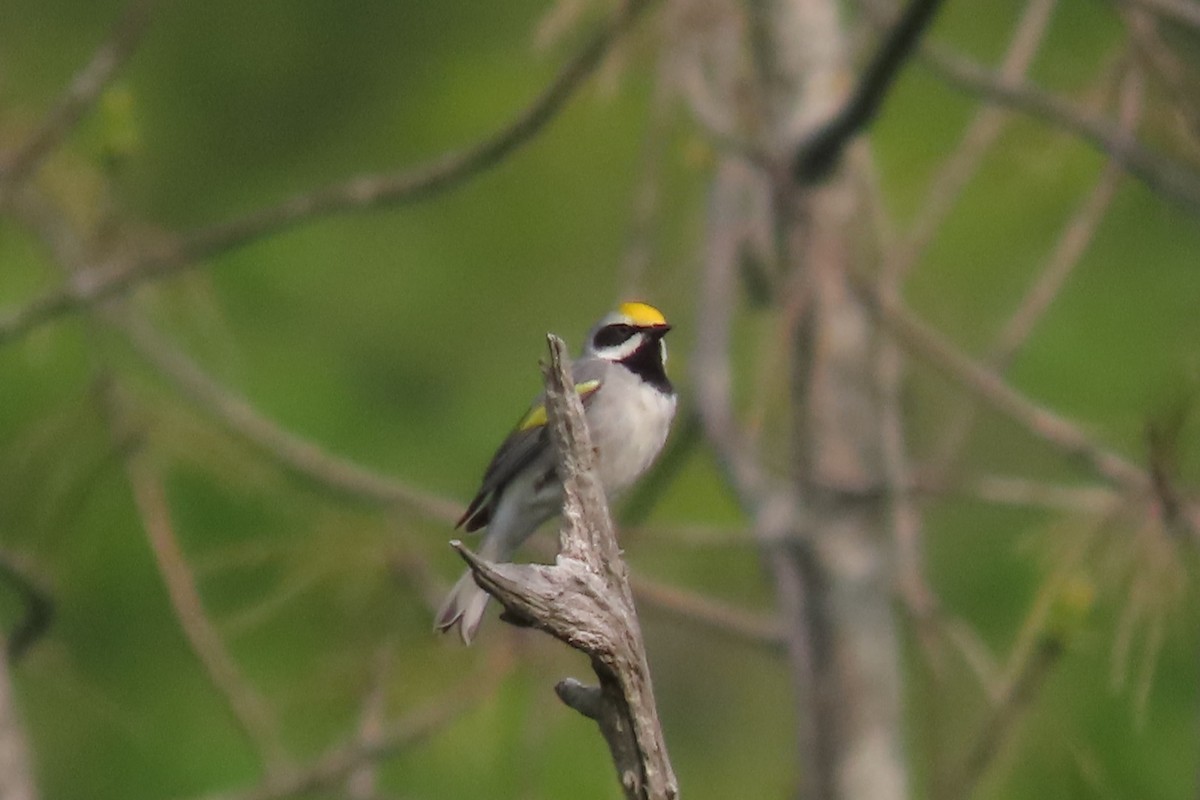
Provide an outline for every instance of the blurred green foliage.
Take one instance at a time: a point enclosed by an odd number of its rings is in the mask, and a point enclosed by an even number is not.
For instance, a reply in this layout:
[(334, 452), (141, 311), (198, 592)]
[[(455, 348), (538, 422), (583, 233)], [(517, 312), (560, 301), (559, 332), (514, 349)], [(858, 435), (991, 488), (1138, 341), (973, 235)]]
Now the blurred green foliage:
[[(354, 731), (383, 650), (392, 654), (384, 683), (386, 713), (397, 717), (493, 675), (498, 683), (473, 710), (383, 765), (379, 779), (393, 797), (619, 797), (599, 736), (552, 697), (552, 681), (587, 666), (551, 641), (492, 622), (471, 651), (432, 637), (420, 587), (395, 566), (400, 553), (419, 553), (445, 582), (459, 571), (447, 526), (347, 502), (282, 472), (190, 408), (112, 336), (75, 315), (0, 348), (0, 542), (47, 578), (56, 609), (52, 629), (13, 670), (44, 798), (135, 799), (187, 796), (250, 785), (260, 776), (254, 753), (188, 647), (143, 533), (105, 397), (118, 394), (137, 447), (163, 472), (174, 525), (208, 609), (248, 679), (276, 712), (285, 747), (302, 762)], [(279, 424), (374, 469), (452, 498), (467, 499), (492, 448), (537, 387), (545, 331), (577, 337), (629, 287), (621, 272), (648, 137), (661, 136), (661, 205), (651, 265), (636, 286), (675, 322), (671, 370), (684, 379), (697, 321), (693, 314), (710, 146), (681, 108), (656, 109), (654, 37), (643, 35), (623, 49), (624, 69), (586, 90), (547, 131), (496, 169), (419, 205), (332, 218), (259, 241), (136, 294), (139, 305), (218, 378)], [(415, 164), (493, 131), (542, 88), (575, 40), (537, 51), (532, 34), (546, 3), (234, 2), (164, 3), (139, 51), (93, 112), (39, 176), (90, 227), (133, 218), (148, 237), (220, 221), (345, 176)], [(1200, 223), (1126, 180), (1082, 264), (1011, 372), (1017, 387), (1140, 459), (1147, 420), (1200, 373)], [(1093, 605), (1061, 612), (1067, 647), (978, 797), (1192, 798), (1198, 765), (1196, 601), (1188, 594), (1170, 612), (1144, 706), (1135, 688), (1147, 669), (1139, 619), (1127, 682), (1114, 686), (1114, 638), (1129, 607), (1128, 583), (1099, 572)], [(1016, 118), (989, 156), (910, 281), (909, 301), (969, 352), (984, 351), (1101, 168), (1103, 158), (1044, 124)], [(666, 734), (688, 798), (786, 797), (794, 781), (792, 700), (781, 659), (730, 645), (647, 611), (645, 623)], [(927, 504), (929, 574), (948, 611), (966, 620), (1001, 661), (1012, 649), (1064, 537), (1083, 535), (1053, 514), (950, 499)], [(735, 530), (724, 544), (689, 544), (637, 534), (626, 543), (635, 571), (767, 611), (771, 592), (708, 453), (697, 447), (648, 520)], [(122, 10), (111, 0), (6, 0), (0, 10), (0, 144), (19, 142)], [(872, 138), (889, 208), (905, 223), (977, 105), (917, 63), (905, 73)], [(942, 758), (959, 759), (988, 708), (966, 666), (950, 657), (945, 689), (931, 693), (915, 642), (906, 668), (915, 792)], [(1050, 88), (1081, 95), (1117, 59), (1122, 28), (1102, 4), (1063, 0), (1032, 76)], [(967, 453), (973, 469), (1072, 481), (1085, 477), (1005, 421), (985, 412)], [(933, 34), (992, 64), (1000, 56), (1022, 3), (949, 3)], [(63, 279), (39, 247), (16, 225), (0, 221), (0, 301), (8, 309)], [(916, 361), (907, 398), (914, 451), (924, 453), (960, 395)], [(1197, 479), (1196, 447), (1182, 447), (1183, 479)], [(0, 607), (10, 628), (21, 615), (15, 594)]]

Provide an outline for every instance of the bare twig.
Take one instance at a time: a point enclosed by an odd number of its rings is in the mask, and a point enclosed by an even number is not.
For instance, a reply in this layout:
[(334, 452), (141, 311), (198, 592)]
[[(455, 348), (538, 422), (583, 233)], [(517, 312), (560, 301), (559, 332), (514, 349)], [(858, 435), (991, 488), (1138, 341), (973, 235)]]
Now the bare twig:
[(931, 67), (952, 85), (1035, 117), (1071, 134), (1118, 163), (1127, 171), (1163, 198), (1193, 211), (1200, 210), (1200, 175), (1192, 167), (1148, 149), (1110, 120), (1091, 114), (1066, 100), (1026, 82), (1006, 79), (969, 59), (942, 47), (936, 47), (926, 43), (923, 52)]
[[(358, 740), (368, 747), (376, 745), (383, 733), (387, 697), (386, 688), (394, 657), (394, 649), (390, 643), (382, 644), (377, 653), (368, 690), (363, 702), (358, 729)], [(378, 763), (374, 759), (361, 764), (349, 772), (345, 782), (345, 793), (349, 800), (370, 800), (376, 795), (378, 780)]]
[(958, 486), (957, 490), (969, 496), (992, 504), (1043, 508), (1066, 512), (1093, 515), (1104, 515), (1112, 512), (1115, 505), (1121, 502), (1121, 495), (1108, 487), (1066, 486), (1020, 477), (996, 475), (983, 475), (969, 479)]
[(244, 676), (206, 612), (189, 565), (176, 537), (168, 503), (160, 478), (140, 454), (131, 454), (127, 459), (127, 471), (135, 502), (174, 610), (192, 651), (203, 666), (211, 682), (228, 704), (235, 720), (259, 752), (269, 774), (276, 774), (285, 767), (287, 760), (280, 741), (276, 721), (265, 700)]
[(834, 117), (811, 133), (799, 147), (793, 162), (792, 171), (796, 180), (804, 184), (817, 182), (827, 177), (837, 165), (847, 144), (870, 124), (878, 113), (888, 92), (942, 4), (942, 0), (909, 0), (909, 4), (895, 24), (891, 26), (887, 37), (859, 80), (852, 95)]
[(587, 688), (572, 678), (559, 683), (556, 690), (564, 703), (597, 722), (607, 742), (627, 799), (668, 800), (678, 797), (678, 786), (666, 752), (626, 565), (621, 557), (603, 489), (595, 472), (595, 456), (578, 394), (568, 389), (573, 385), (564, 343), (552, 335), (545, 390), (549, 429), (558, 455), (557, 471), (563, 480), (565, 495), (559, 554), (553, 566), (485, 562), (455, 541), (454, 545), (473, 571), (476, 582), (504, 605), (509, 621), (535, 626), (588, 655), (601, 685)]
[(281, 427), (207, 374), (181, 351), (174, 348), (143, 319), (133, 314), (120, 316), (106, 315), (106, 321), (124, 333), (135, 352), (190, 402), (240, 439), (247, 442), (285, 469), (337, 494), (369, 503), (403, 507), (430, 518), (453, 523), (461, 513), (461, 507), (456, 503), (372, 471), (351, 461), (326, 452), (317, 445)]
[(1030, 433), (1070, 457), (1078, 460), (1115, 485), (1128, 490), (1145, 491), (1149, 486), (1149, 477), (1145, 470), (1099, 443), (1070, 421), (1039, 405), (1012, 387), (993, 371), (969, 357), (904, 307), (900, 302), (881, 297), (876, 288), (868, 279), (854, 275), (855, 287), (873, 312), (911, 349), (948, 377), (975, 395), (989, 407), (1018, 423)]
[(73, 77), (61, 96), (37, 127), (20, 145), (0, 159), (0, 202), (19, 183), (35, 171), (42, 162), (72, 130), (92, 106), (120, 68), (134, 52), (150, 20), (153, 0), (132, 0), (106, 40), (98, 47), (89, 60)]
[(296, 196), (277, 205), (182, 236), (166, 246), (147, 249), (128, 257), (119, 257), (79, 273), (64, 286), (36, 298), (0, 319), (0, 344), (19, 337), (39, 325), (142, 284), (194, 266), (198, 262), (311, 220), (335, 214), (414, 202), (456, 186), (501, 163), (508, 156), (543, 130), (558, 114), (583, 83), (596, 71), (612, 45), (654, 0), (628, 0), (559, 73), (550, 85), (508, 125), (466, 150), (449, 152), (418, 167), (395, 173), (368, 175)]
[(332, 747), (320, 756), (308, 767), (292, 770), (250, 789), (208, 796), (203, 800), (281, 800), (335, 787), (360, 766), (417, 745), (475, 706), (486, 692), (464, 692), (458, 687), (444, 698), (428, 706), (382, 725), (377, 735), (368, 741), (357, 736), (347, 743)]
[[(1123, 171), (1114, 159), (1110, 158), (1096, 184), (1060, 232), (1059, 238), (1049, 258), (1004, 326), (983, 361), (999, 374), (1005, 373), (1023, 345), (1058, 295), (1087, 250), (1115, 195)], [(936, 475), (946, 474), (966, 441), (977, 416), (978, 406), (971, 405), (949, 421), (933, 462), (932, 472)], [(1141, 109), (1142, 82), (1137, 74), (1131, 70), (1122, 84), (1119, 115), (1121, 129), (1128, 135), (1133, 135)]]
[(975, 739), (971, 742), (965, 760), (958, 772), (953, 775), (945, 797), (970, 797), (974, 787), (1001, 753), (1010, 734), (1023, 713), (1029, 706), (1053, 668), (1060, 660), (1063, 650), (1062, 642), (1056, 637), (1048, 635), (1038, 639), (1030, 657), (1022, 662), (1022, 670), (1005, 686)]
[[(904, 359), (902, 350), (890, 336), (880, 343), (875, 372), (879, 395), (880, 425), (879, 429), (881, 470), (888, 497), (892, 540), (895, 548), (895, 568), (899, 589), (916, 622), (918, 634), (932, 666), (936, 666), (936, 625), (939, 602), (924, 573), (922, 521), (912, 493), (911, 473), (905, 435), (902, 402)], [(890, 302), (899, 301), (903, 274), (898, 265), (885, 260), (879, 274), (879, 293)]]
[(636, 598), (642, 606), (731, 641), (745, 644), (774, 653), (782, 653), (785, 636), (781, 625), (772, 618), (720, 602), (701, 594), (632, 575), (631, 584)]
[[(739, 424), (732, 406), (733, 370), (729, 351), (732, 322), (733, 301), (736, 296), (736, 268), (746, 233), (741, 210), (747, 193), (752, 192), (754, 179), (747, 164), (726, 158), (718, 168), (711, 194), (705, 267), (697, 317), (705, 322), (697, 328), (697, 339), (692, 359), (693, 395), (706, 439), (715, 451), (719, 465), (743, 507), (750, 515), (767, 504), (766, 498), (786, 494), (781, 482), (773, 480), (761, 466), (750, 440)], [(778, 525), (780, 532), (792, 526), (789, 520)], [(781, 508), (791, 502), (779, 503)]]
[(1121, 0), (1125, 5), (1140, 6), (1164, 18), (1189, 27), (1200, 30), (1200, 4), (1194, 0)]
[(37, 800), (39, 795), (34, 779), (29, 747), (16, 706), (10, 674), (10, 662), (6, 652), (0, 652), (0, 800)]
[[(176, 537), (169, 504), (160, 477), (145, 454), (123, 446), (128, 433), (106, 368), (101, 364), (98, 369), (108, 390), (102, 395), (111, 431), (121, 453), (136, 508), (168, 593), (172, 608), (189, 645), (206, 672), (211, 683), (226, 702), (235, 721), (258, 752), (269, 775), (283, 768), (287, 760), (273, 715), (264, 699), (246, 679), (207, 614), (191, 568)], [(90, 245), (57, 208), (34, 191), (20, 193), (18, 216), (33, 229), (53, 255), (63, 271), (69, 274), (89, 256)], [(88, 323), (120, 319), (121, 308), (93, 308)]]
[(1114, 3), (1129, 35), (1134, 54), (1150, 76), (1163, 86), (1170, 100), (1170, 112), (1174, 114), (1185, 134), (1191, 137), (1194, 143), (1200, 135), (1200, 107), (1191, 88), (1196, 80), (1194, 73), (1173, 49), (1161, 33), (1158, 20), (1151, 14), (1133, 4), (1118, 0)]
[[(912, 269), (927, 249), (967, 184), (976, 172), (984, 155), (999, 136), (1010, 114), (1005, 108), (984, 103), (975, 115), (950, 156), (944, 161), (918, 206), (919, 211), (908, 235), (885, 255), (884, 269), (895, 269), (903, 279)], [(998, 71), (1002, 79), (1012, 81), (1022, 80), (1039, 49), (1058, 0), (1029, 0)]]

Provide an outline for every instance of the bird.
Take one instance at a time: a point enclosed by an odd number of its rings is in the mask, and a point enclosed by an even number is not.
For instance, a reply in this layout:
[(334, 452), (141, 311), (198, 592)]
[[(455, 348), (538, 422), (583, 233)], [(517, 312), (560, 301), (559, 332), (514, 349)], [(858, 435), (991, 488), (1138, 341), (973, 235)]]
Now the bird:
[[(661, 311), (645, 302), (627, 301), (601, 319), (590, 329), (580, 357), (571, 365), (575, 388), (583, 403), (591, 440), (596, 451), (596, 470), (607, 497), (611, 502), (648, 470), (665, 445), (677, 405), (677, 395), (666, 373), (667, 351), (664, 337), (671, 328)], [(486, 527), (477, 555), (489, 561), (510, 561), (521, 544), (543, 523), (562, 512), (564, 493), (547, 427), (544, 391), (536, 397), (529, 409), (497, 449), (485, 471), (479, 489), (455, 527), (471, 532)], [(463, 642), (469, 646), (481, 623), (489, 600), (468, 569), (453, 587), (436, 616), (435, 630), (445, 632), (457, 627)]]

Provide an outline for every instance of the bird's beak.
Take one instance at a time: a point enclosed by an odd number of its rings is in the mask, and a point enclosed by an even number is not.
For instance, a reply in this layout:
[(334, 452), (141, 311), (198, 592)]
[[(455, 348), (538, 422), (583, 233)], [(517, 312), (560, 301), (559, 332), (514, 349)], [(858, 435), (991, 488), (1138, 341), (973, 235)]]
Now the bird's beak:
[(665, 334), (671, 330), (672, 326), (669, 324), (661, 324), (659, 325), (653, 325), (646, 329), (646, 332), (650, 335), (655, 338), (661, 339)]

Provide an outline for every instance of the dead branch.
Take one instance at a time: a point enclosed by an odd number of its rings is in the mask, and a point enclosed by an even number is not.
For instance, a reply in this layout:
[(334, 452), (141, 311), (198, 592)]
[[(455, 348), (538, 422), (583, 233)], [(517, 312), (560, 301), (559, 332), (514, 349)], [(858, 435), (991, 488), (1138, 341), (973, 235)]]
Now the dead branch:
[[(951, 153), (942, 164), (918, 206), (917, 216), (906, 236), (885, 254), (882, 269), (894, 269), (902, 281), (913, 269), (932, 242), (965, 188), (977, 171), (986, 154), (1002, 132), (1006, 122), (1012, 114), (1008, 109), (992, 104), (982, 104)], [(1023, 79), (1040, 48), (1058, 0), (1031, 0), (1021, 17), (999, 68), (999, 75), (1003, 80), (1016, 81)]]
[(0, 800), (37, 800), (39, 795), (34, 779), (29, 747), (25, 732), (16, 707), (10, 672), (11, 662), (5, 649), (0, 649)]
[(1123, 5), (1140, 7), (1148, 10), (1156, 15), (1181, 25), (1200, 30), (1200, 4), (1192, 0), (1121, 0)]
[[(362, 765), (378, 761), (391, 754), (413, 747), (440, 730), (474, 706), (490, 693), (483, 691), (464, 692), (457, 688), (438, 702), (381, 725), (375, 735), (365, 738), (360, 733), (347, 742), (331, 747), (306, 767), (292, 770), (252, 788), (207, 796), (204, 800), (282, 800), (336, 787)], [(481, 682), (482, 686), (490, 691), (494, 685), (490, 679)]]
[(74, 75), (61, 96), (31, 134), (0, 161), (0, 202), (6, 197), (14, 187), (36, 170), (44, 160), (74, 128), (109, 84), (118, 70), (134, 52), (150, 21), (152, 0), (133, 0), (115, 25), (109, 36), (95, 51), (87, 63)]
[[(1115, 160), (1110, 158), (1095, 185), (1062, 229), (1051, 255), (1006, 322), (983, 361), (1000, 375), (1005, 373), (1088, 250), (1099, 226), (1112, 202), (1124, 173)], [(941, 443), (937, 446), (931, 472), (941, 475), (948, 473), (966, 441), (977, 417), (978, 406), (972, 405), (964, 408), (947, 422)], [(1132, 70), (1122, 83), (1119, 114), (1121, 129), (1132, 137), (1140, 115), (1143, 91), (1141, 77)]]
[(225, 644), (205, 609), (189, 565), (177, 539), (164, 489), (159, 478), (141, 455), (132, 453), (127, 459), (127, 471), (136, 506), (168, 593), (174, 613), (193, 652), (204, 668), (210, 681), (228, 704), (235, 721), (258, 751), (269, 774), (275, 774), (284, 768), (287, 762), (273, 713), (262, 696), (248, 681)]
[(47, 292), (0, 318), (0, 344), (8, 342), (47, 322), (138, 286), (180, 272), (216, 255), (224, 253), (306, 222), (336, 214), (416, 202), (459, 185), (495, 166), (544, 129), (602, 63), (613, 44), (651, 4), (653, 0), (632, 0), (621, 4), (619, 10), (561, 70), (547, 88), (506, 126), (465, 150), (448, 152), (419, 166), (397, 172), (363, 176), (297, 196), (242, 217), (180, 236), (164, 247), (152, 247), (102, 263), (73, 276), (63, 287)]
[(463, 511), (458, 503), (409, 485), (393, 477), (380, 474), (352, 461), (327, 452), (314, 443), (280, 426), (209, 375), (183, 352), (171, 346), (161, 334), (133, 312), (123, 315), (105, 315), (105, 322), (123, 333), (134, 351), (191, 404), (239, 439), (249, 444), (286, 470), (338, 495), (376, 504), (401, 507), (431, 519), (453, 523)]
[(625, 563), (621, 557), (603, 489), (594, 470), (595, 457), (580, 400), (574, 391), (564, 342), (549, 335), (550, 364), (546, 371), (546, 402), (550, 431), (558, 456), (558, 473), (563, 479), (565, 494), (559, 554), (553, 565), (492, 563), (479, 558), (460, 543), (452, 543), (473, 571), (477, 583), (505, 607), (508, 620), (540, 629), (589, 656), (600, 686), (586, 686), (570, 678), (559, 683), (555, 690), (564, 703), (597, 722), (607, 742), (625, 795), (632, 800), (672, 800), (679, 792), (658, 719), (643, 641)]
[(1104, 479), (1123, 489), (1144, 492), (1150, 485), (1148, 472), (1097, 441), (1071, 421), (1034, 402), (1011, 386), (992, 370), (969, 357), (897, 301), (882, 297), (871, 281), (852, 273), (853, 284), (868, 308), (913, 352), (919, 355), (942, 373), (976, 396), (989, 407), (1016, 422), (1030, 433), (1066, 455), (1083, 463)]
[(927, 43), (922, 52), (932, 68), (951, 85), (1042, 120), (1072, 135), (1112, 159), (1162, 198), (1194, 212), (1200, 209), (1200, 174), (1183, 162), (1150, 150), (1110, 120), (1090, 113), (1067, 100), (1027, 82), (1006, 79), (967, 58), (942, 47), (935, 47)]

